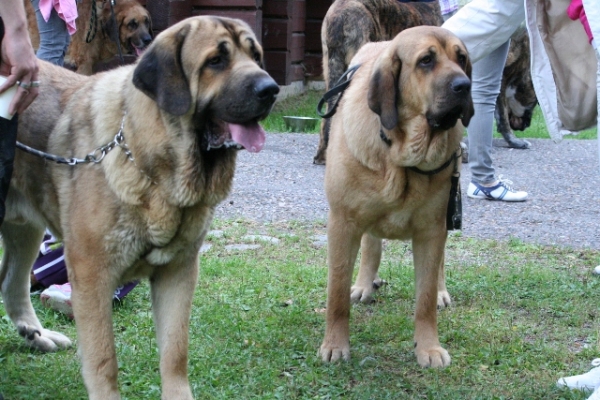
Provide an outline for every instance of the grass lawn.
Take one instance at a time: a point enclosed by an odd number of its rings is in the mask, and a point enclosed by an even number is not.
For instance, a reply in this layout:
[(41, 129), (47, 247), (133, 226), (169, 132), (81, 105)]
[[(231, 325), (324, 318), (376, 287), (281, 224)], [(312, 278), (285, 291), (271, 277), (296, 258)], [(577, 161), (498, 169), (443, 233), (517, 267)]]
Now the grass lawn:
[[(210, 239), (213, 248), (199, 256), (201, 269), (191, 322), (190, 379), (197, 399), (586, 399), (586, 394), (556, 388), (555, 381), (561, 376), (587, 371), (590, 360), (598, 356), (600, 305), (598, 299), (600, 280), (590, 275), (591, 268), (600, 262), (600, 252), (533, 246), (514, 240), (505, 242), (474, 240), (452, 235), (447, 246), (448, 286), (454, 305), (439, 313), (440, 340), (452, 357), (452, 365), (444, 370), (420, 369), (413, 354), (414, 281), (410, 245), (396, 241), (386, 242), (380, 275), (389, 283), (379, 291), (375, 304), (353, 306), (351, 331), (352, 361), (328, 366), (315, 357), (324, 332), (324, 312), (326, 297), (326, 250), (313, 244), (315, 235), (325, 234), (324, 224), (287, 224), (259, 225), (242, 221), (215, 221), (214, 227), (224, 231), (223, 237)], [(0, 391), (9, 399), (81, 399), (85, 396), (76, 349), (45, 355), (26, 348), (2, 309), (0, 313)], [(145, 282), (115, 307), (114, 320), (120, 369), (120, 387), (125, 399), (156, 399), (160, 397), (157, 351), (149, 301), (149, 286)], [(33, 302), (46, 328), (58, 330), (75, 339), (75, 324), (61, 315), (43, 308), (36, 296)], [(239, 242), (245, 234), (268, 234), (281, 240), (278, 245), (264, 243), (261, 249), (242, 252), (227, 252), (225, 245)]]
[[(452, 365), (442, 370), (422, 369), (417, 365), (413, 352), (414, 277), (410, 244), (386, 240), (380, 275), (389, 283), (379, 291), (374, 304), (353, 306), (351, 318), (351, 362), (325, 365), (316, 357), (325, 329), (324, 312), (326, 301), (326, 248), (315, 244), (315, 237), (326, 234), (324, 222), (259, 224), (243, 220), (215, 220), (212, 228), (224, 231), (222, 236), (209, 236), (210, 250), (199, 255), (201, 270), (191, 320), (189, 373), (194, 395), (198, 399), (586, 399), (588, 394), (556, 388), (558, 377), (586, 372), (592, 359), (600, 356), (599, 301), (600, 279), (591, 275), (591, 269), (600, 263), (600, 250), (534, 246), (515, 239), (504, 241), (476, 240), (452, 233), (447, 244), (447, 285), (454, 301), (451, 307), (439, 312), (438, 320), (441, 343), (452, 355)], [(0, 391), (6, 400), (81, 399), (86, 397), (76, 349), (44, 354), (27, 349), (4, 311), (0, 306)], [(114, 325), (119, 363), (119, 385), (124, 399), (160, 399), (157, 349), (150, 307), (148, 283), (143, 282), (114, 308)], [(282, 115), (316, 116), (314, 109), (321, 93), (312, 91), (302, 96), (280, 102), (264, 124), (268, 132), (284, 132)], [(43, 308), (37, 295), (32, 299), (44, 326), (76, 338), (75, 324), (59, 313)], [(246, 234), (265, 234), (280, 239), (280, 244), (263, 243), (260, 249), (240, 252), (227, 250), (225, 245), (242, 242)], [(539, 115), (533, 126), (520, 137), (543, 137), (545, 129)], [(585, 135), (595, 136), (595, 129)]]

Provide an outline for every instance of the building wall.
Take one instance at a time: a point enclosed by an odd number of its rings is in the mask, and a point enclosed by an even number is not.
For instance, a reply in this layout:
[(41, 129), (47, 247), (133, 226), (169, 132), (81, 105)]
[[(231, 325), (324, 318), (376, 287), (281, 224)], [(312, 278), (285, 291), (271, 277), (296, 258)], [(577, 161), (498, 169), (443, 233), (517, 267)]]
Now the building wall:
[(265, 53), (265, 65), (267, 70), (280, 85), (289, 85), (309, 79), (320, 79), (322, 75), (320, 33), (322, 20), (333, 0), (144, 0), (153, 20), (153, 28), (156, 34), (186, 17), (197, 15), (215, 15), (242, 19), (250, 25), (262, 43)]

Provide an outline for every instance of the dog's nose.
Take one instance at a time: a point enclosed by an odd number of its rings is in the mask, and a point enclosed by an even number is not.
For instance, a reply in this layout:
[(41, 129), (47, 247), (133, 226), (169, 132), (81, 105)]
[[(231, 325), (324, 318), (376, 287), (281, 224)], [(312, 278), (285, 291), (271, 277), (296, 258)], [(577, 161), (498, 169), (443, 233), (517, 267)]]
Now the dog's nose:
[(263, 101), (267, 101), (274, 102), (276, 95), (279, 93), (280, 89), (274, 80), (269, 76), (260, 79), (256, 82), (254, 87), (254, 91), (259, 100)]
[(456, 77), (450, 82), (450, 86), (451, 90), (457, 94), (462, 94), (467, 93), (470, 91), (471, 87), (471, 82), (469, 78), (465, 76), (458, 76), (460, 77)]
[(148, 46), (152, 41), (152, 37), (149, 35), (147, 35), (143, 37), (142, 40), (144, 44), (144, 46)]

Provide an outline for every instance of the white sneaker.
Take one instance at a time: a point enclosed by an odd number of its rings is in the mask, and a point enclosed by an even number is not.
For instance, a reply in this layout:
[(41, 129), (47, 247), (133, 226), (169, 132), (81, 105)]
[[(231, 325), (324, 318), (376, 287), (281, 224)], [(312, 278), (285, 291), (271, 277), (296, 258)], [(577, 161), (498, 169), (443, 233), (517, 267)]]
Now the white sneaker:
[(52, 285), (40, 293), (40, 298), (43, 305), (65, 314), (72, 319), (73, 317), (73, 312), (71, 300), (71, 286), (68, 282), (62, 285)]
[(595, 390), (590, 399), (600, 400), (600, 391), (595, 389), (600, 385), (600, 358), (592, 360), (591, 365), (594, 367), (588, 372), (584, 374), (573, 376), (560, 378), (557, 382), (557, 386), (562, 387), (567, 387), (571, 389), (583, 390)]
[(600, 275), (600, 265), (596, 266), (593, 270), (593, 274), (598, 275)]
[(489, 187), (483, 186), (475, 182), (470, 182), (467, 191), (467, 197), (478, 199), (499, 200), (499, 201), (516, 202), (525, 201), (528, 195), (528, 192), (514, 190), (512, 187), (512, 181), (499, 177), (498, 182), (496, 185)]
[(588, 399), (589, 400), (600, 400), (600, 387), (599, 387), (594, 390), (594, 391)]

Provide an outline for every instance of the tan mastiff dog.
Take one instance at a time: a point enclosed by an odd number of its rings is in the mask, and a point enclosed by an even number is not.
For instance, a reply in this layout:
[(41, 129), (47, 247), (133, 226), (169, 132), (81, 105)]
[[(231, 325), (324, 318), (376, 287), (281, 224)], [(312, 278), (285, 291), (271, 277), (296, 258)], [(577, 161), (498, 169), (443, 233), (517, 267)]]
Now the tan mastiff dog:
[[(450, 355), (439, 343), (437, 328), (437, 305), (448, 305), (450, 301), (443, 275), (444, 251), (447, 234), (446, 217), (451, 186), (451, 177), (461, 163), (457, 159), (460, 140), (473, 112), (470, 90), (470, 63), (466, 49), (460, 40), (443, 28), (422, 26), (408, 29), (397, 35), (393, 41), (367, 44), (358, 51), (350, 66), (362, 63), (354, 75), (331, 122), (332, 133), (327, 155), (325, 186), (330, 209), (328, 221), (328, 264), (329, 268), (326, 333), (319, 354), (325, 362), (350, 358), (349, 333), (350, 299), (367, 301), (379, 280), (377, 276), (382, 250), (382, 238), (412, 240), (416, 281), (415, 348), (418, 363), (422, 366), (440, 367), (450, 365)], [(355, 285), (351, 288), (352, 273), (359, 247), (362, 253), (360, 271)]]
[(0, 286), (7, 313), (28, 346), (46, 352), (70, 345), (70, 340), (61, 334), (42, 328), (29, 299), (29, 273), (46, 227), (64, 241), (83, 375), (90, 399), (105, 400), (120, 398), (117, 381), (118, 370), (111, 315), (113, 291), (122, 283), (145, 277), (150, 279), (153, 314), (159, 349), (163, 399), (192, 399), (187, 373), (189, 317), (198, 274), (198, 251), (209, 228), (216, 205), (226, 197), (231, 189), (237, 151), (242, 148), (256, 152), (264, 146), (265, 132), (257, 122), (269, 113), (280, 87), (263, 69), (263, 51), (250, 27), (240, 20), (212, 17), (197, 17), (183, 20), (160, 34), (136, 64), (88, 77), (40, 61), (40, 95), (19, 119), (18, 140), (25, 145), (81, 164), (58, 164), (25, 152), (17, 151), (4, 224), (0, 228), (5, 249), (0, 270)]

